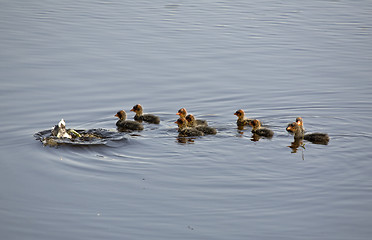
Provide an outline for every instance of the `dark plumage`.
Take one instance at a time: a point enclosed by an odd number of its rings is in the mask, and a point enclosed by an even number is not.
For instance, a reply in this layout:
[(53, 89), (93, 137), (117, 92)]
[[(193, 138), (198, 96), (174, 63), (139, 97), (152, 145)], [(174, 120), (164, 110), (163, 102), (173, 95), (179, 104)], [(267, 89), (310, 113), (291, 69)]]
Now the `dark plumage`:
[(138, 122), (129, 120), (126, 120), (126, 112), (123, 110), (120, 111), (116, 113), (118, 114), (114, 115), (120, 119), (116, 122), (116, 126), (122, 130), (143, 130), (144, 128), (142, 124)]
[(177, 136), (182, 137), (186, 137), (199, 136), (203, 136), (204, 134), (203, 132), (198, 130), (195, 128), (187, 127), (187, 122), (185, 118), (179, 118), (175, 123), (177, 124), (179, 128), (178, 129), (179, 135)]
[(289, 132), (290, 132), (294, 133), (294, 137), (297, 138), (302, 138), (306, 140), (316, 144), (320, 144), (327, 145), (329, 141), (329, 137), (328, 134), (324, 133), (318, 133), (304, 134), (304, 130), (303, 129), (297, 122), (292, 122), (294, 123), (289, 124), (287, 128), (285, 129)]
[(179, 135), (177, 136), (182, 137), (187, 137), (200, 136), (204, 136), (204, 133), (200, 131), (199, 131), (196, 129), (191, 128), (187, 128), (185, 129), (184, 129), (180, 131), (179, 130)]
[(160, 119), (159, 117), (152, 114), (143, 114), (143, 109), (141, 105), (139, 104), (135, 105), (130, 111), (132, 111), (136, 113), (134, 120), (141, 122), (144, 121), (150, 123), (158, 124), (160, 123)]
[[(180, 108), (176, 114), (180, 116), (180, 118), (186, 118), (187, 116), (187, 110), (185, 108), (181, 108), (181, 110)], [(195, 120), (196, 125), (201, 126), (208, 126), (208, 124), (206, 120), (196, 119)]]
[(203, 126), (207, 127), (208, 125), (207, 121), (205, 120), (200, 119), (196, 119), (195, 121), (197, 126), (203, 127), (201, 126)]
[(195, 118), (192, 114), (190, 114), (186, 116), (187, 126), (190, 127), (197, 129), (199, 131), (203, 132), (204, 134), (213, 135), (217, 134), (217, 130), (214, 128), (207, 126), (203, 126), (197, 125)]
[(196, 129), (202, 132), (207, 135), (213, 135), (217, 134), (217, 130), (215, 128), (207, 126), (197, 126)]
[(257, 135), (265, 137), (270, 138), (274, 135), (274, 132), (271, 130), (267, 128), (261, 127), (261, 122), (259, 120), (255, 119), (249, 122), (249, 125), (252, 126), (252, 133), (257, 134)]
[(323, 144), (327, 145), (329, 141), (329, 137), (328, 134), (324, 133), (313, 133), (309, 134), (305, 134), (304, 136), (304, 139), (313, 143), (319, 144)]
[(245, 118), (245, 112), (241, 109), (237, 110), (234, 114), (235, 115), (238, 117), (237, 124), (237, 126), (242, 127), (246, 125), (250, 125), (248, 124), (253, 120), (251, 119)]

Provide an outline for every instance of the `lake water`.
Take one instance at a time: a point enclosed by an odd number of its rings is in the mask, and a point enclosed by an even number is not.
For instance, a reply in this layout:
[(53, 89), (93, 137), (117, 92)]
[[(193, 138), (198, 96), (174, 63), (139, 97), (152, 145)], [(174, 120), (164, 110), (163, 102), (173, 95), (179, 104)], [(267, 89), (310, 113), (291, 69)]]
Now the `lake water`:
[[(0, 239), (278, 239), (370, 239), (372, 231), (372, 2), (367, 0), (313, 1), (179, 1), (2, 1), (0, 11), (0, 135)], [(160, 125), (145, 124), (145, 130), (137, 134), (123, 133), (123, 139), (99, 145), (85, 146), (64, 145), (57, 147), (45, 146), (33, 136), (36, 132), (49, 129), (64, 117), (68, 127), (79, 129), (101, 128), (116, 132), (114, 113), (124, 108), (132, 119), (134, 114), (128, 111), (137, 103), (143, 104), (145, 111), (159, 115), (162, 121)], [(183, 143), (177, 140), (176, 113), (182, 106), (199, 118), (205, 119), (218, 130), (217, 136), (206, 136)], [(318, 145), (307, 142), (294, 153), (290, 147), (293, 137), (284, 130), (298, 116), (302, 116), (308, 132), (327, 132), (331, 138), (328, 145)], [(272, 139), (251, 140), (250, 128), (238, 131), (233, 113), (242, 107), (249, 117), (259, 119), (276, 133)]]

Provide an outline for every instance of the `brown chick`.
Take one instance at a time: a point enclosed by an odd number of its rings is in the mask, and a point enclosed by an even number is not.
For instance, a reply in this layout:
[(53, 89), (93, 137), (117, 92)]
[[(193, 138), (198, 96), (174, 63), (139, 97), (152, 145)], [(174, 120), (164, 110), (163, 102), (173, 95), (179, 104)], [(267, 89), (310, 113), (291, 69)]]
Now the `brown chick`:
[(328, 134), (324, 133), (318, 133), (304, 134), (303, 128), (296, 122), (292, 122), (294, 123), (289, 124), (287, 128), (285, 129), (289, 132), (295, 133), (294, 134), (294, 138), (302, 138), (306, 140), (316, 144), (320, 144), (327, 145), (329, 141), (329, 137)]
[(196, 124), (196, 122), (195, 117), (191, 114), (190, 114), (186, 116), (187, 126), (190, 127), (196, 128), (198, 130), (204, 133), (205, 134), (213, 135), (217, 134), (217, 130), (214, 128), (207, 126), (201, 126)]
[(124, 110), (120, 110), (115, 116), (119, 118), (120, 119), (116, 122), (116, 126), (121, 130), (143, 130), (144, 128), (142, 124), (138, 122), (129, 120), (126, 120), (127, 116), (125, 111)]
[(245, 112), (241, 109), (237, 110), (234, 114), (235, 115), (238, 117), (237, 124), (238, 127), (243, 127), (241, 126), (249, 125), (249, 123), (253, 120), (251, 119), (245, 118)]
[[(180, 116), (182, 118), (186, 118), (187, 114), (187, 110), (185, 108), (181, 108), (181, 110), (180, 108), (176, 114)], [(195, 119), (196, 125), (203, 126), (208, 126), (208, 124), (206, 120), (196, 119), (196, 121)]]
[(259, 120), (255, 119), (251, 121), (250, 120), (249, 125), (252, 126), (252, 133), (257, 134), (257, 135), (265, 137), (270, 138), (274, 135), (274, 132), (271, 130), (267, 128), (261, 126), (261, 122)]
[(133, 107), (130, 111), (132, 111), (136, 113), (134, 120), (141, 122), (144, 121), (149, 123), (158, 124), (160, 123), (160, 119), (159, 117), (152, 114), (143, 114), (143, 107), (139, 104), (138, 104), (134, 106)]
[(195, 128), (193, 128), (187, 127), (187, 122), (185, 118), (180, 118), (176, 121), (175, 122), (178, 126), (179, 137), (186, 137), (199, 136), (203, 136), (204, 134), (204, 133), (200, 131)]

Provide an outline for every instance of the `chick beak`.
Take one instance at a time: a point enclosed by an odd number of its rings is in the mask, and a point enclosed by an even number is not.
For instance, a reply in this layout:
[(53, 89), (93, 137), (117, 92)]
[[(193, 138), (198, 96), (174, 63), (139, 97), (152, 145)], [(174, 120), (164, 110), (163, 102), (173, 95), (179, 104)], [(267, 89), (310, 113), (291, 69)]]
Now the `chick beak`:
[(180, 115), (179, 111), (178, 113), (177, 111), (176, 115)]
[(133, 107), (130, 111), (134, 111), (133, 112), (135, 111)]
[(116, 117), (119, 117), (118, 114), (113, 115)]

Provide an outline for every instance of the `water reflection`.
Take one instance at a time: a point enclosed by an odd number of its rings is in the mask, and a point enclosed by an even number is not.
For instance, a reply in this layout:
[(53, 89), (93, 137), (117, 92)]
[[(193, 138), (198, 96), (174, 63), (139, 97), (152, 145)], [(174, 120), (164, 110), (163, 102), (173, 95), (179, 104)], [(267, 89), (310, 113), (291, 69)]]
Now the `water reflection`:
[(292, 144), (291, 145), (287, 147), (290, 147), (292, 150), (291, 154), (292, 153), (297, 153), (298, 148), (300, 147), (304, 149), (305, 149), (303, 141), (303, 138), (298, 138), (294, 137), (294, 141), (290, 143)]
[(237, 126), (237, 129), (241, 131), (244, 130), (244, 126)]
[(312, 143), (312, 144), (323, 145), (327, 145), (328, 143), (328, 141), (326, 141), (323, 139), (322, 138), (320, 142), (319, 139), (314, 139), (316, 140), (311, 139), (307, 139), (305, 134), (305, 138), (303, 135), (302, 137), (294, 136), (294, 141), (290, 143), (292, 144), (289, 146), (288, 147), (292, 149), (291, 153), (297, 153), (298, 150), (301, 150), (302, 154), (302, 160), (304, 160), (304, 150), (306, 150), (305, 145), (306, 144), (302, 141), (305, 140)]
[(261, 138), (261, 136), (257, 135), (259, 134), (253, 133), (251, 137), (251, 141), (254, 141), (255, 142), (260, 140)]
[[(260, 135), (256, 133), (252, 133), (251, 131), (248, 132), (253, 134), (251, 136), (250, 140), (252, 140), (250, 141), (256, 142), (260, 140), (262, 138), (270, 139), (273, 137), (269, 137), (261, 136)], [(239, 137), (243, 137), (243, 136), (245, 132), (246, 131), (242, 131), (244, 130), (244, 126), (239, 126), (237, 127), (238, 131), (237, 129), (237, 135), (235, 136)]]
[(294, 140), (289, 147), (292, 149), (292, 153), (296, 153), (298, 148), (302, 148), (305, 149), (305, 145), (303, 142), (303, 140), (305, 140), (312, 143), (312, 144), (323, 145), (328, 145), (329, 138), (328, 135), (321, 134), (317, 133), (313, 134), (310, 134), (298, 136), (299, 135), (294, 135)]
[(185, 144), (190, 143), (188, 144), (192, 144), (196, 141), (193, 141), (197, 138), (183, 137), (177, 137), (177, 142), (181, 144)]

